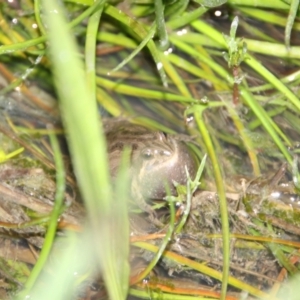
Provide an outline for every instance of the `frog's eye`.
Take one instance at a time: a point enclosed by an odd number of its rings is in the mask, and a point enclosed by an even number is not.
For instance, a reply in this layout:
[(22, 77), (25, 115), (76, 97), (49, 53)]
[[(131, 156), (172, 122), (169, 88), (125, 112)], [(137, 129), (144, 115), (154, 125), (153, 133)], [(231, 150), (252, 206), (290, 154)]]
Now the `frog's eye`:
[(162, 150), (158, 153), (162, 156), (171, 156), (171, 152), (166, 150)]
[(144, 150), (143, 150), (141, 154), (142, 158), (148, 160), (152, 158), (153, 158), (153, 153), (151, 149), (146, 149)]

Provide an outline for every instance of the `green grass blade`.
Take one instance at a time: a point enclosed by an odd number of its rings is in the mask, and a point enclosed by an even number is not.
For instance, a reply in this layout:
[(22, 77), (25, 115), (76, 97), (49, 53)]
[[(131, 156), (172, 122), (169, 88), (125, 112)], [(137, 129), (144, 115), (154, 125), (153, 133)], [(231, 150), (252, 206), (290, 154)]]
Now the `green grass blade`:
[(157, 33), (159, 40), (159, 44), (160, 48), (162, 51), (166, 50), (169, 45), (168, 34), (166, 28), (164, 14), (164, 10), (165, 8), (162, 2), (162, 0), (154, 0), (155, 8), (156, 21)]
[(288, 98), (295, 107), (300, 111), (300, 101), (298, 97), (284, 84), (274, 75), (269, 71), (260, 63), (253, 57), (249, 55), (248, 54), (248, 58), (245, 61), (248, 65), (256, 71), (262, 76), (266, 78), (268, 82), (269, 82), (279, 91)]
[(52, 134), (50, 134), (50, 139), (52, 147), (54, 153), (54, 157), (56, 169), (56, 190), (54, 206), (50, 216), (49, 225), (46, 233), (44, 242), (38, 259), (32, 270), (30, 275), (25, 285), (25, 289), (17, 296), (21, 298), (25, 296), (30, 294), (30, 292), (36, 282), (46, 263), (48, 259), (54, 240), (56, 233), (57, 225), (59, 217), (62, 212), (64, 196), (65, 188), (65, 175), (64, 164), (61, 152), (57, 138)]
[[(104, 280), (109, 294), (112, 299), (125, 299), (124, 290), (120, 283), (120, 275), (116, 266), (120, 257), (116, 257), (116, 251), (113, 247), (117, 232), (113, 232), (113, 211), (112, 192), (110, 182), (105, 140), (99, 118), (97, 106), (93, 93), (88, 87), (83, 66), (78, 57), (75, 43), (63, 17), (63, 13), (58, 3), (53, 1), (43, 1), (50, 48), (50, 57), (52, 64), (56, 87), (60, 98), (60, 106), (66, 132), (67, 132), (69, 145), (74, 168), (77, 178), (79, 187), (85, 201), (89, 217), (90, 231), (94, 239), (96, 265), (102, 266)], [(99, 1), (95, 3), (101, 6), (104, 1)]]
[(125, 95), (129, 95), (137, 97), (143, 97), (143, 98), (155, 100), (160, 101), (176, 101), (190, 103), (198, 103), (198, 100), (196, 99), (183, 96), (164, 92), (147, 89), (139, 88), (132, 86), (107, 80), (108, 79), (98, 77), (96, 80), (98, 85), (99, 85), (106, 88)]
[(263, 109), (256, 101), (253, 97), (245, 88), (241, 86), (240, 88), (241, 92), (241, 95), (245, 101), (259, 119), (267, 131), (274, 141), (285, 157), (287, 161), (291, 164), (292, 164), (292, 159), (287, 149), (278, 136), (274, 128), (274, 127), (270, 121), (270, 119), (266, 112)]
[(211, 161), (215, 178), (219, 199), (220, 206), (221, 220), (222, 226), (223, 248), (223, 261), (222, 284), (221, 299), (225, 299), (227, 290), (229, 274), (229, 257), (230, 252), (229, 243), (229, 224), (227, 206), (227, 202), (225, 194), (225, 190), (224, 186), (219, 162), (216, 154), (214, 148), (210, 135), (208, 131), (203, 117), (203, 113), (206, 108), (207, 107), (198, 105), (191, 108), (188, 113), (193, 112), (199, 129), (202, 137), (205, 143), (207, 152)]
[(290, 8), (288, 17), (285, 30), (285, 44), (288, 49), (290, 46), (290, 41), (291, 33), (295, 20), (299, 6), (300, 0), (292, 0), (290, 4)]
[[(148, 29), (145, 28), (143, 24), (140, 23), (128, 16), (124, 13), (116, 8), (110, 5), (107, 5), (104, 12), (109, 16), (113, 18), (124, 25), (125, 26), (140, 40), (142, 40), (146, 37), (148, 33)], [(162, 82), (164, 86), (167, 86), (167, 79), (166, 75), (162, 66), (160, 55), (161, 55), (154, 42), (151, 38), (147, 44), (147, 48), (148, 48), (151, 54), (156, 65), (157, 70), (160, 76)]]
[(135, 49), (130, 55), (125, 58), (127, 59), (125, 59), (111, 71), (107, 74), (110, 75), (115, 72), (122, 68), (125, 65), (137, 55), (147, 44), (153, 37), (155, 33), (156, 29), (156, 28), (155, 24), (151, 26), (148, 33), (142, 41), (137, 47), (134, 47)]

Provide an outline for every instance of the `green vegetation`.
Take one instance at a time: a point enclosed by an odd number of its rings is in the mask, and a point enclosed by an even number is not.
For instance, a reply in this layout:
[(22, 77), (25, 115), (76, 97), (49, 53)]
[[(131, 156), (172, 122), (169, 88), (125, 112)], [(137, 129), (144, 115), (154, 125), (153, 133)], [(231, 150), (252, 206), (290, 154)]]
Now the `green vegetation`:
[[(9, 136), (15, 143), (4, 140), (0, 154), (0, 163), (20, 155), (34, 157), (44, 165), (50, 173), (57, 169), (56, 205), (50, 218), (41, 220), (41, 225), (47, 227), (45, 252), (51, 251), (58, 216), (62, 211), (62, 193), (65, 183), (62, 179), (63, 167), (54, 137), (51, 145), (56, 157), (54, 165), (51, 155), (33, 139), (60, 132), (59, 126), (43, 131), (47, 124), (40, 126), (34, 124), (35, 110), (41, 111), (37, 118), (39, 122), (45, 119), (56, 122), (61, 116), (68, 142), (73, 167), (88, 215), (81, 240), (72, 232), (65, 238), (66, 250), (61, 257), (63, 263), (57, 263), (54, 268), (60, 275), (41, 294), (35, 284), (43, 263), (39, 262), (40, 270), (31, 273), (23, 291), (17, 296), (21, 299), (28, 295), (35, 299), (71, 299), (73, 291), (70, 287), (78, 286), (101, 269), (106, 288), (111, 299), (125, 299), (129, 293), (143, 297), (138, 290), (129, 289), (129, 223), (127, 211), (129, 196), (125, 162), (115, 186), (110, 181), (106, 145), (99, 108), (107, 116), (130, 118), (134, 123), (170, 133), (186, 131), (198, 146), (195, 150), (200, 157), (208, 154), (206, 169), (207, 180), (214, 180), (218, 194), (222, 227), (223, 249), (222, 272), (199, 267), (199, 263), (178, 262), (222, 281), (219, 298), (226, 299), (228, 285), (262, 298), (269, 295), (229, 276), (230, 252), (230, 231), (226, 194), (231, 176), (240, 175), (258, 176), (275, 173), (282, 162), (287, 162), (296, 187), (300, 188), (297, 161), (300, 132), (299, 70), (300, 45), (293, 45), (299, 35), (299, 1), (264, 0), (259, 6), (256, 1), (181, 0), (177, 1), (145, 0), (119, 2), (82, 0), (66, 1), (61, 5), (55, 0), (20, 1), (18, 10), (10, 2), (0, 3), (0, 74), (8, 82), (0, 92), (0, 102), (2, 106), (0, 132), (7, 137), (7, 127), (11, 129)], [(136, 242), (134, 246), (158, 253), (153, 262), (154, 265), (162, 255), (174, 230), (175, 211), (171, 204), (171, 219), (167, 234), (160, 248), (143, 242)], [(25, 96), (29, 109), (28, 122), (18, 122), (28, 112), (4, 107), (6, 99), (16, 90)], [(82, 241), (86, 241), (82, 262), (77, 263), (73, 248), (80, 248)], [(46, 98), (29, 88), (31, 83), (48, 92), (53, 93), (53, 98)], [(286, 259), (284, 251), (278, 249), (272, 248), (275, 257), (280, 252), (280, 262)], [(224, 17), (218, 18), (215, 13), (217, 6), (227, 2), (220, 10)], [(67, 280), (66, 290), (60, 291), (59, 280)], [(81, 275), (71, 279), (68, 268), (71, 264), (73, 272)], [(259, 232), (262, 223), (258, 223), (254, 236)], [(288, 261), (286, 269), (295, 271)], [(86, 265), (93, 265), (95, 269), (87, 270)], [(149, 275), (152, 266), (142, 274)], [(27, 148), (21, 143), (22, 139), (28, 143)], [(166, 259), (175, 259), (167, 252)], [(264, 212), (274, 208), (267, 205)], [(290, 211), (283, 214), (288, 220)], [(276, 210), (276, 216), (283, 215)], [(194, 122), (185, 122), (192, 118)], [(57, 294), (50, 293), (54, 289)]]

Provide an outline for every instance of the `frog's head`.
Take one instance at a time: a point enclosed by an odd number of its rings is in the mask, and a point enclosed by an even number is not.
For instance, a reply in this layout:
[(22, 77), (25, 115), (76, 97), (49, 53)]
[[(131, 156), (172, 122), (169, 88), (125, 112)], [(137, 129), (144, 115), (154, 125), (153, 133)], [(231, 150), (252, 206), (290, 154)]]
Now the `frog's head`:
[(134, 176), (138, 183), (142, 193), (145, 198), (159, 199), (167, 195), (165, 189), (168, 185), (172, 195), (176, 194), (173, 182), (175, 181), (184, 185), (187, 181), (186, 166), (192, 180), (194, 177), (198, 167), (198, 161), (187, 145), (161, 132), (157, 132), (157, 138), (145, 144), (145, 145), (134, 159), (133, 165), (134, 169)]

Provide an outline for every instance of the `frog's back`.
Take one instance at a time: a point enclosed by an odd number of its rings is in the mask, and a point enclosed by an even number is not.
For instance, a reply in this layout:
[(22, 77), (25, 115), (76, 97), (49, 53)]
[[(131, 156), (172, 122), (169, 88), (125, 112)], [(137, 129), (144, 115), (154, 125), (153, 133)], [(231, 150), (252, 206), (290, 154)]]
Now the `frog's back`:
[(131, 152), (129, 165), (132, 166), (132, 164), (135, 159), (144, 148), (149, 144), (157, 142), (157, 138), (154, 132), (143, 126), (132, 124), (125, 120), (108, 122), (104, 127), (105, 132), (107, 141), (107, 149), (109, 160), (111, 173), (113, 177), (116, 175), (121, 161), (120, 161), (122, 153), (125, 147), (131, 148)]

